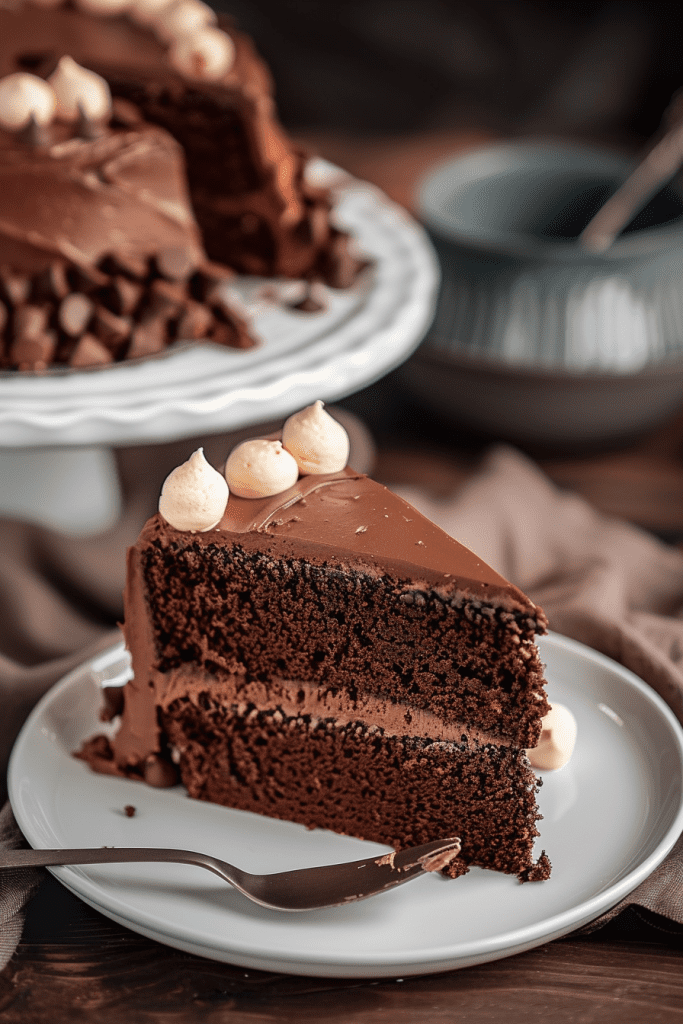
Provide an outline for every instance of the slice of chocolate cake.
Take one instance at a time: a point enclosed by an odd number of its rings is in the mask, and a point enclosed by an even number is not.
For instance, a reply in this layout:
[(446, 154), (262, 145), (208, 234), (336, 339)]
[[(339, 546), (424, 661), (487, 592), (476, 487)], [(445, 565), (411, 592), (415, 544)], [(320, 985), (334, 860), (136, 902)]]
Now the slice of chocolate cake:
[[(326, 459), (307, 458), (315, 444), (298, 445), (287, 425), (282, 440), (248, 442), (229, 457), (225, 478), (206, 464), (200, 451), (170, 476), (162, 493), (161, 512), (149, 521), (128, 556), (124, 630), (135, 676), (125, 687), (121, 723), (111, 745), (99, 737), (80, 753), (95, 769), (166, 782), (173, 764), (191, 796), (401, 847), (452, 834), (462, 837), (462, 854), (452, 873), (474, 864), (529, 878), (546, 877), (550, 867), (545, 856), (534, 866), (532, 848), (537, 832), (536, 782), (524, 749), (536, 745), (548, 707), (534, 635), (546, 631), (546, 616), (524, 594), (382, 485)], [(317, 425), (325, 415), (318, 403), (304, 414)]]
[(322, 280), (335, 287), (350, 286), (363, 263), (350, 254), (348, 236), (333, 224), (331, 192), (308, 183), (305, 176), (306, 156), (291, 143), (277, 119), (270, 75), (249, 38), (199, 0), (139, 1), (125, 6), (94, 0), (82, 5), (66, 2), (42, 3), (20, 0), (0, 6), (0, 75), (24, 70), (47, 77), (64, 54), (107, 79), (113, 95), (135, 105), (145, 119), (166, 129), (181, 144), (185, 154), (191, 200), (209, 258), (243, 273)]

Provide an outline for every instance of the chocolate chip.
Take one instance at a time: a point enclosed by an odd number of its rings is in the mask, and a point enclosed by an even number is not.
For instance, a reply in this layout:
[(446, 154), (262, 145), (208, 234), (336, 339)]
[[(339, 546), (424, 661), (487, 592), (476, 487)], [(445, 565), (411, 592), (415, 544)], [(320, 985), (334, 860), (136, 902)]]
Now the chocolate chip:
[(13, 328), (14, 339), (28, 338), (26, 339), (36, 338), (43, 334), (47, 327), (49, 315), (46, 307), (28, 304), (15, 309)]
[(143, 769), (143, 776), (146, 783), (154, 787), (161, 788), (167, 788), (176, 785), (178, 781), (178, 774), (175, 767), (171, 763), (160, 756), (152, 754), (146, 758)]
[(348, 237), (335, 229), (332, 229), (331, 243), (328, 250), (321, 255), (321, 269), (324, 279), (334, 288), (344, 289), (350, 287), (356, 279), (361, 269), (368, 265), (366, 261), (358, 260), (349, 252)]
[(87, 332), (78, 341), (69, 358), (69, 364), (76, 368), (84, 368), (92, 366), (105, 365), (113, 361), (113, 354), (93, 335)]
[(102, 271), (112, 276), (122, 275), (137, 280), (144, 280), (148, 277), (149, 269), (148, 262), (141, 257), (129, 253), (123, 254), (118, 253), (107, 255), (101, 259), (98, 268)]
[(108, 284), (108, 278), (106, 274), (98, 270), (94, 267), (89, 267), (72, 265), (67, 268), (66, 275), (72, 290), (89, 294), (96, 289), (104, 287)]
[(62, 299), (70, 293), (71, 289), (67, 276), (66, 265), (61, 262), (55, 262), (34, 277), (31, 289), (31, 299), (33, 303), (51, 302)]
[(153, 316), (161, 315), (167, 318), (176, 317), (181, 314), (187, 303), (187, 295), (185, 289), (177, 283), (156, 279), (151, 283), (148, 300), (148, 312)]
[(127, 817), (131, 818), (135, 816), (136, 812), (136, 806), (128, 804), (124, 806), (124, 812)]
[(60, 304), (57, 316), (57, 322), (62, 330), (71, 337), (78, 337), (84, 333), (93, 313), (94, 303), (85, 295), (77, 291), (66, 296)]
[(0, 294), (3, 300), (11, 307), (15, 307), (27, 302), (30, 294), (31, 283), (29, 279), (23, 275), (12, 272), (9, 268), (2, 268), (0, 271)]
[(96, 306), (93, 314), (90, 328), (92, 332), (110, 351), (115, 352), (130, 336), (132, 327), (131, 322), (128, 318), (118, 316), (102, 306)]
[(183, 247), (177, 246), (163, 249), (154, 257), (154, 265), (160, 276), (170, 281), (186, 281), (195, 270), (194, 261), (189, 251)]
[(187, 339), (195, 340), (207, 337), (214, 321), (213, 315), (207, 307), (200, 303), (188, 300), (185, 308), (178, 319), (176, 327), (176, 335), (180, 340)]
[(256, 343), (254, 339), (244, 330), (239, 330), (235, 324), (222, 322), (216, 322), (213, 327), (209, 337), (212, 342), (228, 347), (242, 349), (247, 349), (253, 347)]
[(164, 349), (169, 342), (168, 321), (162, 316), (150, 316), (133, 327), (130, 342), (126, 354), (126, 359), (140, 358), (156, 354)]
[(101, 289), (100, 296), (101, 302), (116, 315), (131, 315), (138, 305), (143, 291), (143, 285), (121, 276), (112, 279), (109, 285)]
[(208, 261), (192, 276), (189, 287), (192, 297), (201, 302), (205, 302), (217, 285), (233, 281), (237, 275), (231, 269), (220, 264)]
[(11, 346), (9, 356), (11, 364), (16, 366), (21, 370), (41, 370), (47, 368), (53, 360), (57, 342), (55, 333), (46, 331), (32, 337), (23, 336), (15, 339)]

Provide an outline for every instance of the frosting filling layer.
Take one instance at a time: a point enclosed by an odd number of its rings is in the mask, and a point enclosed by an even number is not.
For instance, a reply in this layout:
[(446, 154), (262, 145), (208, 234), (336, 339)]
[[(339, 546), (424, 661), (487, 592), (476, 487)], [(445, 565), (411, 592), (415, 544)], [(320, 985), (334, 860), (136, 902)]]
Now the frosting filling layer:
[(369, 729), (381, 729), (386, 735), (416, 737), (442, 742), (481, 746), (492, 744), (506, 747), (512, 745), (504, 738), (462, 722), (445, 722), (433, 713), (406, 703), (395, 703), (367, 693), (359, 693), (352, 699), (346, 694), (300, 682), (274, 678), (267, 682), (247, 681), (241, 676), (219, 678), (193, 668), (183, 667), (164, 673), (152, 672), (150, 682), (158, 706), (165, 711), (176, 699), (185, 698), (197, 705), (202, 694), (208, 693), (212, 700), (234, 708), (234, 712), (241, 717), (254, 711), (278, 711), (287, 718), (308, 718), (312, 728), (318, 719), (332, 719), (339, 727), (358, 723)]

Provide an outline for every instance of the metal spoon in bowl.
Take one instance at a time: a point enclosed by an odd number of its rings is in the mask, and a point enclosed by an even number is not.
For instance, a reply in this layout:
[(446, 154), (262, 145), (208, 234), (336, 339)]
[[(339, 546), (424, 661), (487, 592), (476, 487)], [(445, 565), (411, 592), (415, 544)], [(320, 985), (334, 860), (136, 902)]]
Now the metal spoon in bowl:
[(261, 906), (284, 911), (302, 911), (332, 907), (358, 901), (391, 889), (430, 871), (438, 871), (447, 866), (460, 853), (461, 843), (458, 838), (447, 838), (397, 852), (363, 860), (262, 875), (252, 874), (211, 856), (183, 850), (136, 848), (110, 848), (46, 850), (21, 849), (0, 851), (0, 869), (21, 867), (130, 862), (175, 863), (191, 864), (208, 869), (230, 883), (248, 898)]
[(604, 203), (580, 234), (579, 242), (587, 250), (596, 254), (604, 253), (634, 217), (675, 175), (683, 162), (683, 122), (679, 121), (665, 133), (640, 162), (612, 196)]

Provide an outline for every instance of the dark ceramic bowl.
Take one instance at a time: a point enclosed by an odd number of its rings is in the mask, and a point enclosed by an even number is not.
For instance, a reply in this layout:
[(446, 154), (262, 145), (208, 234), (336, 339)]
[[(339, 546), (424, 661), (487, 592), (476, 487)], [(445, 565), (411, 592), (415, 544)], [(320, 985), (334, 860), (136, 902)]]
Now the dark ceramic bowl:
[(627, 158), (611, 152), (551, 142), (498, 144), (469, 153), (432, 170), (419, 191), (419, 212), (430, 233), (441, 262), (443, 278), (436, 318), (427, 338), (403, 372), (407, 383), (443, 415), (516, 441), (555, 444), (608, 442), (644, 431), (683, 404), (683, 198), (675, 185), (668, 185), (603, 256), (584, 252), (576, 238), (591, 216), (622, 181), (632, 165)]

